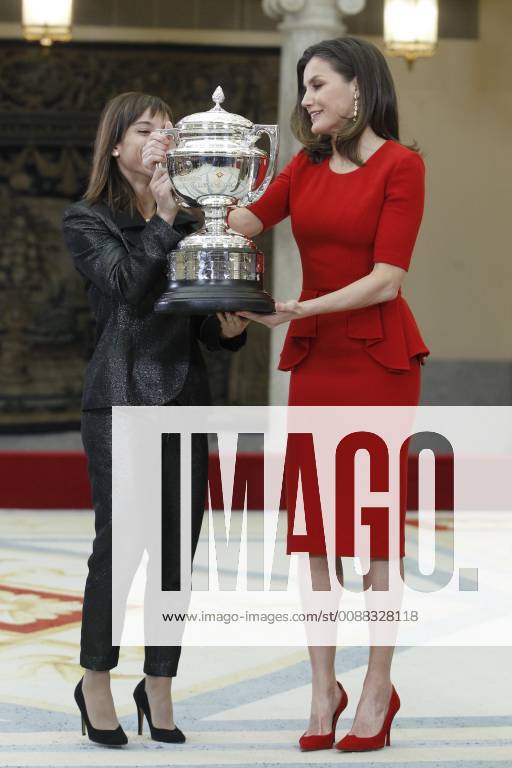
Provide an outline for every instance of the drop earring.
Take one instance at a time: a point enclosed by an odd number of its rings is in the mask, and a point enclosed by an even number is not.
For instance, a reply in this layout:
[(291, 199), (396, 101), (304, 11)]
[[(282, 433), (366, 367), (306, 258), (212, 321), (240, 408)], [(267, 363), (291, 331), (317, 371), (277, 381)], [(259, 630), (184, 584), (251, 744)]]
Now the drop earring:
[(358, 112), (359, 104), (359, 98), (357, 94), (355, 94), (354, 97), (354, 108), (352, 120), (355, 122), (357, 121)]

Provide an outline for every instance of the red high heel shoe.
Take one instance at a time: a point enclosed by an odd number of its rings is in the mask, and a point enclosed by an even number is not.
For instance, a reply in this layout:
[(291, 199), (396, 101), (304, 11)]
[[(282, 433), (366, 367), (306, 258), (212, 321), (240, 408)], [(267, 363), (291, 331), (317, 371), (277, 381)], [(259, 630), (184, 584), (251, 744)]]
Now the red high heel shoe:
[(302, 751), (311, 751), (332, 748), (335, 740), (335, 735), (336, 725), (339, 717), (348, 704), (348, 697), (345, 691), (339, 682), (336, 682), (342, 694), (341, 699), (333, 715), (332, 726), (331, 732), (327, 734), (317, 734), (309, 735), (303, 734), (299, 740), (299, 745)]
[(378, 733), (370, 737), (362, 737), (348, 734), (339, 741), (335, 746), (337, 750), (348, 752), (376, 750), (390, 745), (390, 732), (393, 719), (400, 707), (400, 699), (393, 685), (388, 709), (382, 727)]

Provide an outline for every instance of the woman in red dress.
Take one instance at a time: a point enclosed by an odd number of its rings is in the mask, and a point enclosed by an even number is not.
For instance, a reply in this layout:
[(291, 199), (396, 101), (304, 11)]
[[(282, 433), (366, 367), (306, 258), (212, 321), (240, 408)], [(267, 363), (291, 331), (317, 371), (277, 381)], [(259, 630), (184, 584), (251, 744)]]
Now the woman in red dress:
[[(397, 100), (390, 72), (382, 53), (368, 42), (349, 37), (321, 42), (307, 49), (297, 64), (298, 96), (292, 119), (292, 131), (303, 146), (259, 201), (245, 209), (235, 209), (230, 216), (231, 227), (252, 237), (289, 216), (302, 261), (303, 287), (299, 300), (277, 302), (275, 315), (239, 314), (270, 327), (290, 323), (278, 368), (291, 371), (289, 405), (418, 405), (420, 393), (420, 365), (429, 353), (400, 288), (407, 272), (422, 216), (424, 197), (424, 164), (419, 154), (399, 143)], [(377, 749), (388, 743), (391, 724), (400, 702), (389, 677), (394, 646), (371, 646), (368, 669), (351, 731), (335, 746), (344, 752)], [(299, 743), (303, 750), (330, 748), (334, 744), (336, 721), (347, 703), (347, 695), (334, 676), (335, 646), (309, 646), (312, 669), (312, 702), (309, 726)], [(385, 588), (389, 566), (388, 540), (371, 540), (369, 571), (364, 577), (364, 587)], [(308, 548), (314, 588), (329, 589), (325, 543), (319, 540)], [(354, 537), (344, 535), (337, 538), (336, 556), (354, 557)], [(405, 497), (402, 493), (398, 568), (403, 575)], [(293, 534), (293, 515), (289, 509), (288, 552), (297, 551)], [(400, 461), (406, 469), (406, 452)]]

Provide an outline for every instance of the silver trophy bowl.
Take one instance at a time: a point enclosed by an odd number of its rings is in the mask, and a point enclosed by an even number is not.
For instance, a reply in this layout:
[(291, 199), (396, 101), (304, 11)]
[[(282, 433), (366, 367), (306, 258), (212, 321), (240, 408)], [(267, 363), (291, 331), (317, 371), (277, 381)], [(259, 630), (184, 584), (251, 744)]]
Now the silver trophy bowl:
[[(155, 304), (155, 311), (179, 314), (202, 314), (211, 312), (244, 310), (265, 313), (274, 311), (274, 302), (263, 286), (264, 256), (252, 240), (231, 230), (227, 224), (228, 209), (234, 206), (245, 206), (257, 200), (267, 188), (272, 178), (278, 151), (278, 125), (254, 125), (244, 117), (225, 111), (220, 105), (225, 97), (219, 86), (212, 97), (215, 105), (210, 111), (190, 115), (178, 122), (175, 128), (162, 130), (173, 138), (175, 145), (167, 151), (167, 167), (173, 190), (181, 204), (201, 206), (206, 220), (201, 229), (185, 237), (168, 256), (168, 284), (165, 292)], [(263, 134), (268, 134), (270, 142), (270, 154), (254, 145)]]

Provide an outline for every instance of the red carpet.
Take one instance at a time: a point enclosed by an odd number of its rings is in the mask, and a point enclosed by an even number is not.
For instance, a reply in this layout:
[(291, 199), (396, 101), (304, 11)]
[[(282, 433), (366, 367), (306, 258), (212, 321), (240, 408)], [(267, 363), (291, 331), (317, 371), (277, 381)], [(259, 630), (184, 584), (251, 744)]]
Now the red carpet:
[[(91, 509), (92, 505), (86, 467), (85, 455), (80, 452), (0, 452), (0, 508), (9, 509)], [(249, 485), (248, 508), (254, 510), (263, 509), (263, 497), (261, 484), (263, 455), (259, 453), (242, 453), (238, 458), (236, 479), (233, 497), (233, 509), (243, 509), (246, 481)], [(436, 491), (436, 509), (441, 510), (453, 509), (453, 501), (450, 479), (452, 471), (452, 461), (450, 456), (441, 456), (438, 463), (438, 487)], [(418, 510), (418, 455), (410, 455), (409, 461), (408, 510)], [(210, 457), (211, 492), (214, 508), (222, 508), (220, 488), (218, 480), (218, 454)]]

